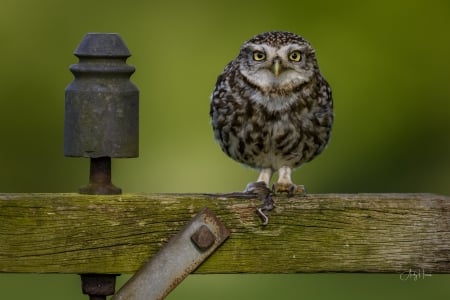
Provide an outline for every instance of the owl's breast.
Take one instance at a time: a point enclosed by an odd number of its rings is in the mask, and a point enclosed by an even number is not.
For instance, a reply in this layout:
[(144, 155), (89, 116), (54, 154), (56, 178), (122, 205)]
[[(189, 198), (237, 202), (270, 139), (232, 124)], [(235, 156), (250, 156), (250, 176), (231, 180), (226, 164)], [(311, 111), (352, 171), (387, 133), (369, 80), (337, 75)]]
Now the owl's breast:
[(233, 159), (246, 165), (256, 168), (271, 168), (277, 171), (281, 166), (298, 167), (303, 163), (311, 160), (322, 151), (328, 142), (333, 118), (331, 98), (326, 89), (322, 94), (320, 88), (305, 89), (288, 94), (264, 94), (259, 91), (241, 88), (237, 89), (235, 84), (235, 88), (216, 90), (211, 102), (211, 114), (215, 137), (224, 152)]
[(328, 141), (330, 130), (329, 126), (317, 126), (314, 114), (299, 114), (276, 116), (269, 114), (255, 108), (253, 115), (240, 114), (235, 111), (225, 116), (217, 117), (221, 124), (215, 128), (216, 137), (224, 152), (237, 161), (249, 166), (256, 168), (271, 168), (277, 171), (281, 166), (298, 167), (303, 163), (309, 161), (318, 154), (324, 148)]

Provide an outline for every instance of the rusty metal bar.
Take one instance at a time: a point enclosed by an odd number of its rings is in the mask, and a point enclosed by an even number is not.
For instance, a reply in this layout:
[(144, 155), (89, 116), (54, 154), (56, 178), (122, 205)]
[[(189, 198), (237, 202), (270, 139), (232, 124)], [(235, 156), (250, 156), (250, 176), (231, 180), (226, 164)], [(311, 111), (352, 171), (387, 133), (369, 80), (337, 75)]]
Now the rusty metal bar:
[(154, 300), (163, 299), (185, 278), (193, 271), (225, 241), (229, 237), (230, 232), (208, 208), (204, 208), (177, 234), (169, 240), (167, 244), (145, 264), (137, 272), (117, 293), (112, 300)]

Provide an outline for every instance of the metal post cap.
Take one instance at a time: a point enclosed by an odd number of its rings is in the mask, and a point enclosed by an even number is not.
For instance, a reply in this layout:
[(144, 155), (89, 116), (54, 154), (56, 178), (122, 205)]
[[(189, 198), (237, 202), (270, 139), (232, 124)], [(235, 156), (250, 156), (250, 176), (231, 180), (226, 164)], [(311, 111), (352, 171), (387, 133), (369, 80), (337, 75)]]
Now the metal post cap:
[(128, 57), (132, 55), (122, 39), (119, 34), (113, 33), (87, 33), (74, 52), (77, 57), (84, 56), (111, 57)]
[(96, 158), (101, 157), (138, 157), (139, 115), (139, 91), (135, 85), (130, 82), (129, 77), (134, 73), (135, 68), (126, 64), (126, 59), (130, 56), (130, 52), (119, 35), (115, 34), (95, 33), (86, 34), (74, 53), (79, 59), (78, 64), (71, 65), (70, 69), (76, 79), (66, 87), (65, 98), (64, 150), (65, 156)]

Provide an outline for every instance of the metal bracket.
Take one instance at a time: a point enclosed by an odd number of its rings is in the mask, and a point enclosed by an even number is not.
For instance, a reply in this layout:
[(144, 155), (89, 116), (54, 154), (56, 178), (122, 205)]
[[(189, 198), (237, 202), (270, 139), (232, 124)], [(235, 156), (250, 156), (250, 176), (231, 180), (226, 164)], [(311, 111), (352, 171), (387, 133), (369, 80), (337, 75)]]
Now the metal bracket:
[(138, 271), (115, 295), (111, 300), (152, 300), (163, 299), (183, 280), (193, 271), (228, 238), (230, 232), (220, 221), (211, 210), (205, 207), (178, 233), (157, 253), (153, 256), (151, 260), (143, 265)]

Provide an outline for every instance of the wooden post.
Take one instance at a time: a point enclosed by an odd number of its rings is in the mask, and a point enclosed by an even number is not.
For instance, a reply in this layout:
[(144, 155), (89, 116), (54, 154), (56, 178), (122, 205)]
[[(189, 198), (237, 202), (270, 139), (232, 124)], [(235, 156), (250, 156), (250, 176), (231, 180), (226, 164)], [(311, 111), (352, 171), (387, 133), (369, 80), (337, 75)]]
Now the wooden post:
[(400, 273), (411, 268), (424, 270), (429, 273), (450, 273), (450, 197), (428, 194), (331, 194), (289, 198), (275, 197), (276, 207), (270, 214), (270, 223), (263, 227), (254, 209), (261, 203), (258, 199), (244, 199), (237, 196), (193, 194), (133, 194), (111, 195), (49, 194), (0, 194), (0, 272), (65, 273), (133, 273), (173, 235), (203, 207), (209, 207), (231, 232), (230, 238), (195, 273), (286, 273), (309, 272), (379, 272)]

